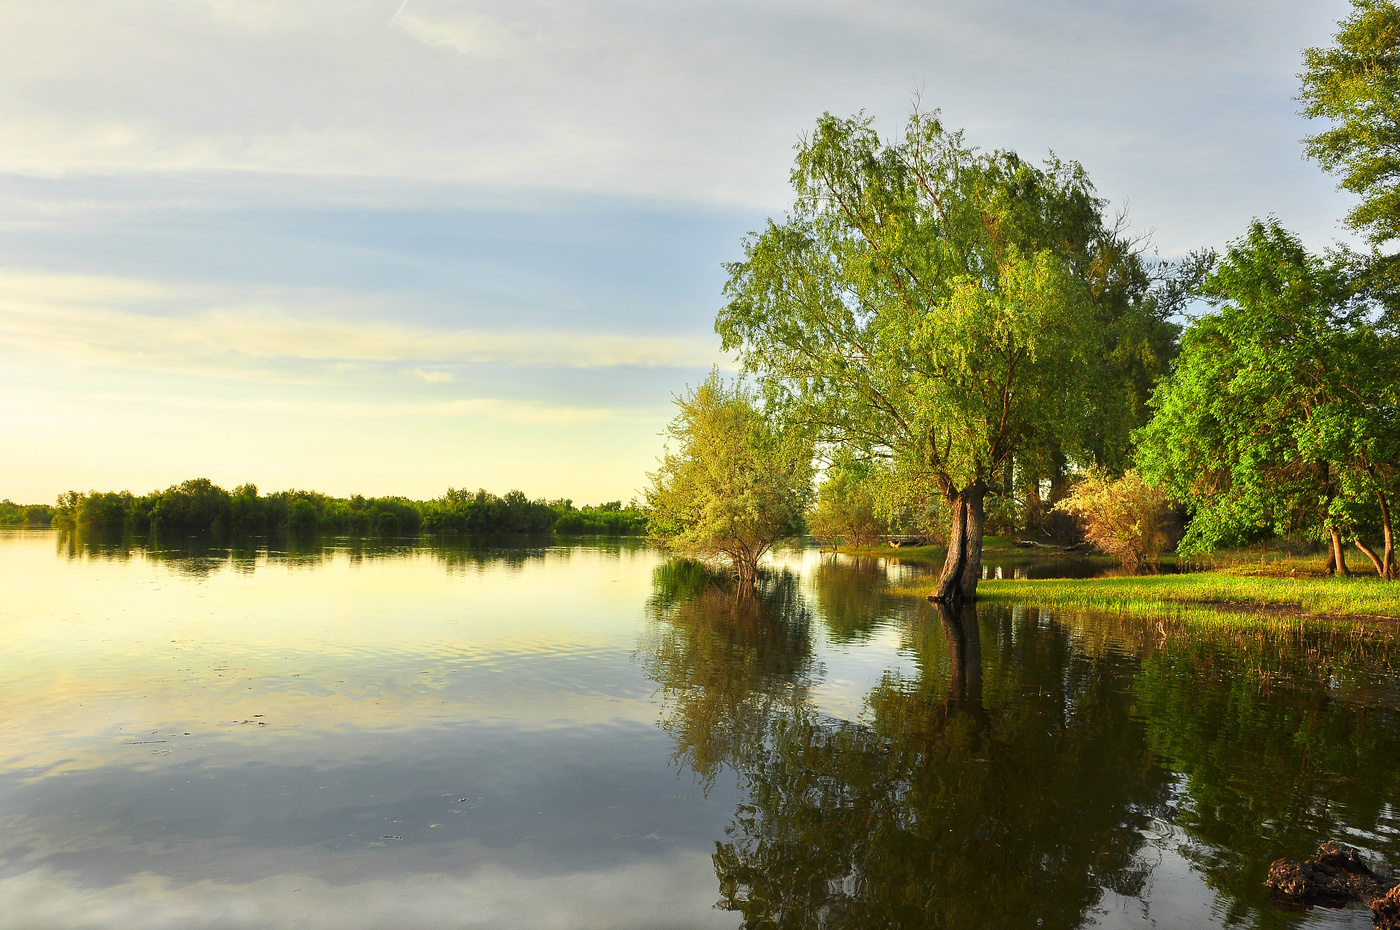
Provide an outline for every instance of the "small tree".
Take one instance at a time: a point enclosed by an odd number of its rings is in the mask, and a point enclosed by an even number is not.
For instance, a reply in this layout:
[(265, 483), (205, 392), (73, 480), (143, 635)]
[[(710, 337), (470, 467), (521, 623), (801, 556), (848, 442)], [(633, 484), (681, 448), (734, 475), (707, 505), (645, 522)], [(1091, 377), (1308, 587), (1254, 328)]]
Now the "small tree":
[(676, 450), (667, 449), (646, 493), (650, 513), (649, 532), (677, 551), (698, 558), (729, 562), (737, 578), (740, 597), (755, 593), (758, 562), (778, 541), (801, 533), (812, 494), (813, 467), (810, 442), (790, 430), (784, 430), (762, 412), (753, 395), (739, 385), (728, 386), (716, 370), (696, 390), (676, 401), (679, 411), (666, 433)]
[(870, 474), (870, 465), (860, 462), (836, 462), (828, 469), (825, 479), (818, 488), (816, 506), (810, 517), (810, 529), (813, 535), (823, 539), (839, 539), (848, 545), (867, 546), (876, 542), (888, 529), (886, 521), (880, 516)]
[(1118, 558), (1126, 570), (1136, 573), (1145, 560), (1156, 566), (1166, 542), (1167, 499), (1160, 491), (1150, 486), (1133, 470), (1115, 480), (1099, 469), (1094, 469), (1070, 491), (1069, 495), (1055, 506), (1056, 510), (1072, 514), (1080, 520), (1088, 541), (1097, 548)]

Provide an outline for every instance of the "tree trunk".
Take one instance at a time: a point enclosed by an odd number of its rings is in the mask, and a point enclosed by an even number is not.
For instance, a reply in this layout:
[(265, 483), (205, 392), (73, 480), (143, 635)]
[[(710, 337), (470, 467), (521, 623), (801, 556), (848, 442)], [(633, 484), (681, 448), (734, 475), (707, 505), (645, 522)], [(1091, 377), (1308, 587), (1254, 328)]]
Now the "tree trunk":
[(1386, 569), (1380, 557), (1368, 546), (1362, 541), (1360, 537), (1356, 537), (1354, 541), (1357, 548), (1365, 554), (1372, 563), (1381, 579), (1386, 577)]
[(1033, 477), (1027, 480), (1025, 501), (1026, 511), (1026, 530), (1028, 532), (1045, 532), (1044, 508), (1040, 497), (1039, 478)]
[(736, 594), (740, 600), (750, 600), (756, 597), (757, 560), (751, 560), (737, 556), (734, 560), (734, 566), (736, 573)]
[(1345, 563), (1345, 550), (1342, 543), (1339, 531), (1334, 527), (1329, 527), (1332, 551), (1332, 557), (1336, 573), (1344, 577), (1349, 577), (1350, 573)]
[(976, 600), (976, 591), (981, 572), (981, 557), (985, 520), (984, 502), (986, 490), (985, 482), (978, 480), (957, 493), (951, 501), (953, 516), (945, 562), (933, 600), (947, 604), (969, 603)]
[(1377, 493), (1382, 517), (1382, 524), (1384, 540), (1383, 564), (1384, 568), (1383, 577), (1393, 580), (1397, 578), (1397, 568), (1395, 563), (1393, 530), (1389, 502), (1384, 492), (1378, 489)]

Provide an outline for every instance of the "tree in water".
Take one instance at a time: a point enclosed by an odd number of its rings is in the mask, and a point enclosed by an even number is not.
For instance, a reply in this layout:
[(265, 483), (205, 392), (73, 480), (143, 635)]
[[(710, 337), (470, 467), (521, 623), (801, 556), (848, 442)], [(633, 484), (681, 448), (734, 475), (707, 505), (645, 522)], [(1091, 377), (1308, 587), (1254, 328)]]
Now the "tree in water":
[(676, 401), (679, 412), (666, 431), (676, 450), (667, 449), (646, 493), (650, 532), (675, 551), (692, 557), (725, 561), (733, 568), (741, 598), (754, 596), (759, 562), (775, 543), (804, 531), (804, 516), (812, 496), (812, 446), (799, 431), (784, 428), (761, 409), (756, 398), (739, 385), (726, 385), (716, 370), (696, 390)]
[(1103, 218), (1103, 205), (1079, 164), (1052, 159), (1040, 169), (1009, 152), (978, 153), (931, 115), (915, 111), (901, 139), (883, 143), (865, 116), (842, 120), (827, 114), (799, 148), (792, 179), (798, 197), (789, 215), (744, 241), (745, 260), (728, 265), (727, 303), (715, 322), (726, 350), (739, 352), (748, 371), (759, 376), (774, 407), (810, 426), (823, 446), (890, 463), (903, 480), (940, 493), (951, 514), (948, 555), (934, 597), (951, 602), (976, 598), (987, 495), (1012, 486), (1013, 472), (1043, 471), (1065, 457), (1121, 463), (1149, 383), (1169, 354), (1174, 332), (1150, 299), (1151, 277), (1131, 244)]

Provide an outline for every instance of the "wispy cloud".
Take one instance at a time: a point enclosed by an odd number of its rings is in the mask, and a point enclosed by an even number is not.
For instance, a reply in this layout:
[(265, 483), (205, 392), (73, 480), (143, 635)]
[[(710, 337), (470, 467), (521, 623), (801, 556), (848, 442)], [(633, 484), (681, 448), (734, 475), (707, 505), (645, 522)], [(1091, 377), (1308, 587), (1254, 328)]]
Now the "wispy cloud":
[(341, 362), (395, 365), (423, 381), (446, 384), (455, 378), (450, 366), (491, 365), (564, 369), (706, 367), (720, 359), (712, 340), (617, 333), (503, 330), (431, 329), (392, 322), (392, 299), (339, 295), (339, 300), (363, 313), (366, 302), (384, 304), (370, 319), (344, 319), (333, 316), (337, 295), (321, 292), (285, 292), (235, 301), (210, 289), (122, 279), (0, 271), (0, 343), (15, 351), (48, 354), (74, 363), (173, 372), (198, 372), (264, 378), (271, 372), (299, 362), (324, 368)]
[(977, 4), (899, 0), (660, 4), (643, 0), (520, 0), (510, 3), (427, 0), (346, 0), (338, 4), (187, 2), (177, 16), (160, 0), (100, 4), (56, 0), (9, 9), (0, 48), (0, 172), (286, 172), (316, 176), (428, 179), (500, 189), (596, 191), (688, 201), (783, 205), (791, 145), (824, 109), (847, 114), (863, 107), (896, 125), (915, 87), (983, 145), (1010, 146), (1034, 157), (1049, 148), (1084, 161), (1118, 201), (1127, 197), (1160, 229), (1168, 216), (1197, 224), (1227, 208), (1247, 219), (1260, 195), (1273, 197), (1264, 210), (1303, 206), (1331, 186), (1296, 158), (1301, 125), (1292, 102), (1301, 47), (1325, 42), (1345, 0), (1177, 0), (1155, 4), (1053, 4), (1000, 0)]

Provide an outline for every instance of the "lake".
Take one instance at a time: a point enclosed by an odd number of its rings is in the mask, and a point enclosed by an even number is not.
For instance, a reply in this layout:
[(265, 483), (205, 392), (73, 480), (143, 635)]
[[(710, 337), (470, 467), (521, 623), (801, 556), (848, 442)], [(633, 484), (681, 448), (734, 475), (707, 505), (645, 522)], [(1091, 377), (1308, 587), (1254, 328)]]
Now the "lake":
[(795, 927), (1370, 927), (1368, 910), (1287, 912), (1270, 902), (1262, 881), (1273, 858), (1311, 858), (1322, 839), (1342, 839), (1380, 865), (1400, 866), (1400, 652), (1390, 631), (1294, 624), (1203, 628), (1182, 622), (983, 605), (956, 616), (884, 592), (921, 568), (794, 549), (777, 556), (758, 603), (737, 609), (703, 571), (633, 541), (498, 547), (359, 544), (342, 540), (292, 546), (92, 540), (52, 531), (0, 531), (0, 927), (612, 928)]

